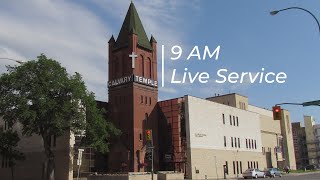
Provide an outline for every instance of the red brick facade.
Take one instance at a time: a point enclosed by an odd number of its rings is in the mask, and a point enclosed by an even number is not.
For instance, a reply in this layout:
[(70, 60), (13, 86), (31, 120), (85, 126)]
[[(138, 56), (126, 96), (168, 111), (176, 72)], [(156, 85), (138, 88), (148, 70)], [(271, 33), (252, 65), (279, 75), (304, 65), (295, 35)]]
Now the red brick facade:
[[(154, 160), (155, 170), (158, 166), (158, 142), (157, 138), (158, 114), (157, 108), (158, 92), (157, 85), (153, 86), (143, 83), (131, 80), (115, 85), (109, 85), (109, 104), (110, 118), (122, 132), (121, 137), (112, 144), (108, 158), (108, 170), (114, 172), (124, 171), (122, 172), (132, 171), (136, 172), (140, 171), (144, 171), (150, 168), (150, 162), (144, 159), (147, 149), (145, 135), (145, 129), (153, 129), (154, 155)], [(149, 47), (144, 45), (138, 41), (146, 36), (138, 16), (133, 3), (131, 3), (126, 17), (117, 41), (112, 37), (109, 42), (109, 82), (125, 77), (139, 75), (137, 76), (157, 81), (157, 54), (156, 50), (157, 46), (156, 42), (151, 39)], [(133, 53), (137, 55), (134, 61), (134, 68), (132, 64), (132, 58), (128, 56)], [(144, 164), (148, 164), (147, 168)]]
[(176, 98), (168, 100), (158, 102), (159, 108), (159, 131), (162, 135), (159, 135), (159, 141), (161, 145), (159, 148), (160, 160), (160, 170), (168, 170), (181, 172), (185, 173), (186, 167), (186, 133), (184, 113), (184, 98)]

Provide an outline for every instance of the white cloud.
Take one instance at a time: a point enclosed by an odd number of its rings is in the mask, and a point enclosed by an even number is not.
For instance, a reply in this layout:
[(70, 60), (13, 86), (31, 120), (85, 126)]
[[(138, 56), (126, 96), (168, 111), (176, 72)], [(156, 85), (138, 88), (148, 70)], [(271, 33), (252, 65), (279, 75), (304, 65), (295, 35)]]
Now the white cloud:
[[(79, 5), (69, 2), (62, 1), (36, 0), (29, 1), (7, 1), (4, 6), (0, 7), (0, 46), (8, 52), (7, 56), (11, 58), (34, 59), (41, 53), (45, 53), (49, 57), (58, 60), (62, 65), (66, 67), (70, 73), (77, 72), (83, 75), (84, 79), (87, 83), (89, 90), (96, 92), (98, 98), (105, 101), (107, 92), (101, 95), (100, 89), (105, 89), (107, 80), (107, 39), (111, 32), (104, 24), (94, 13)], [(4, 56), (3, 52), (0, 56)]]
[[(89, 90), (95, 92), (97, 99), (105, 101), (107, 97), (108, 64), (107, 60), (108, 54), (108, 41), (113, 33), (116, 38), (130, 3), (128, 0), (110, 1), (103, 1), (97, 0), (89, 6), (82, 4), (76, 4), (78, 1), (47, 0), (9, 1), (1, 2), (0, 11), (0, 56), (7, 56), (11, 58), (25, 59), (29, 60), (34, 59), (41, 53), (45, 54), (50, 58), (58, 60), (70, 73), (77, 72), (83, 75)], [(175, 30), (180, 21), (176, 18), (175, 10), (181, 6), (177, 1), (161, 0), (143, 0), (134, 2), (149, 38), (152, 33), (158, 41), (159, 50), (162, 44), (168, 47), (174, 44), (182, 44), (182, 33)], [(1, 61), (0, 73), (5, 71), (3, 64), (12, 64), (12, 62)], [(161, 91), (169, 93), (174, 91), (171, 89)], [(158, 57), (158, 65), (160, 66), (160, 60)], [(114, 27), (117, 22), (120, 26)], [(103, 13), (97, 13), (99, 9)], [(160, 58), (160, 51), (157, 52)]]

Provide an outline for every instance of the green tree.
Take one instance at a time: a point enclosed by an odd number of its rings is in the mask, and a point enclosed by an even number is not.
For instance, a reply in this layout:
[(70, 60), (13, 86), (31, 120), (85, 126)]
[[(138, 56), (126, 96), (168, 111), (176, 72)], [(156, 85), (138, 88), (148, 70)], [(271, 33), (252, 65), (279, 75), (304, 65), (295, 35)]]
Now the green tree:
[(20, 139), (16, 131), (14, 131), (11, 129), (4, 131), (1, 130), (0, 133), (0, 155), (7, 160), (11, 169), (11, 179), (13, 180), (14, 178), (14, 174), (13, 172), (16, 161), (21, 161), (25, 159), (25, 157), (23, 153), (19, 152), (16, 148)]
[(103, 112), (97, 108), (93, 93), (88, 91), (80, 74), (76, 73), (73, 75), (68, 74), (66, 70), (56, 61), (48, 58), (42, 53), (37, 60), (29, 61), (19, 66), (8, 66), (8, 73), (1, 74), (0, 81), (0, 115), (12, 125), (17, 121), (23, 125), (22, 131), (24, 135), (31, 136), (29, 135), (36, 134), (42, 137), (44, 145), (44, 149), (46, 157), (44, 169), (44, 178), (54, 180), (54, 156), (50, 144), (52, 136), (58, 137), (70, 132), (78, 133), (86, 130), (85, 144), (92, 147), (101, 152), (108, 152), (108, 146), (107, 140), (114, 135), (119, 135), (120, 131), (114, 127), (112, 123), (106, 121), (102, 114)]

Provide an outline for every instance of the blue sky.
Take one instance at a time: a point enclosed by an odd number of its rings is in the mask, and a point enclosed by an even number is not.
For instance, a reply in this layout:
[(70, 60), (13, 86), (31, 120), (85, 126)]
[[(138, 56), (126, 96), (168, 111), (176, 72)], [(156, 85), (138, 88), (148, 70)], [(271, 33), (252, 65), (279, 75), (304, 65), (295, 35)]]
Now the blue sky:
[[(306, 8), (320, 18), (320, 1), (315, 0), (303, 1), (294, 0), (286, 1), (271, 0), (267, 1), (203, 0), (135, 0), (134, 2), (149, 37), (152, 33), (158, 42), (158, 52), (163, 44), (167, 50), (174, 45), (180, 45), (186, 53), (197, 44), (203, 51), (203, 46), (207, 45), (213, 49), (217, 46), (221, 46), (219, 61), (208, 60), (201, 62), (194, 60), (186, 61), (186, 54), (178, 61), (169, 61), (170, 53), (166, 50), (166, 83), (164, 88), (159, 88), (159, 100), (182, 96), (186, 94), (201, 97), (209, 97), (217, 93), (221, 94), (234, 92), (248, 96), (250, 104), (270, 109), (274, 104), (282, 102), (301, 102), (320, 99), (318, 73), (320, 65), (320, 34), (313, 18), (308, 14), (302, 11), (294, 10), (283, 12), (275, 16), (270, 16), (269, 11), (294, 6)], [(75, 72), (82, 74), (89, 89), (96, 93), (97, 99), (107, 101), (107, 59), (108, 55), (107, 42), (112, 34), (117, 37), (125, 15), (130, 4), (130, 0), (111, 1), (107, 0), (77, 1), (58, 1), (41, 0), (17, 1), (3, 0), (0, 7), (0, 57), (7, 57), (19, 59), (33, 59), (41, 53), (58, 60), (70, 73)], [(288, 75), (287, 82), (283, 84), (227, 84), (214, 84), (214, 75), (221, 67), (233, 72), (259, 72), (263, 67), (267, 71), (279, 72), (283, 71)], [(192, 73), (207, 71), (212, 76), (209, 83), (205, 84), (198, 83), (181, 85), (170, 84), (171, 73), (174, 68), (181, 73), (186, 66)], [(303, 107), (285, 106), (291, 113), (293, 121), (301, 121), (304, 114), (314, 116), (318, 120), (320, 116), (319, 107)], [(4, 64), (15, 64), (9, 61), (0, 60), (0, 73), (5, 71)], [(158, 53), (158, 72), (161, 78), (160, 53)]]

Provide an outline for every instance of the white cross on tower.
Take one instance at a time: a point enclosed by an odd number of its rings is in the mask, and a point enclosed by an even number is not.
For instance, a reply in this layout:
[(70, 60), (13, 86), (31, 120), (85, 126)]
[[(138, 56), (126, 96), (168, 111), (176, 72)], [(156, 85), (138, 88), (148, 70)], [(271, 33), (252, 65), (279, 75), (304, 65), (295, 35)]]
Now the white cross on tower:
[(135, 67), (135, 58), (137, 57), (137, 53), (136, 55), (133, 51), (132, 54), (129, 54), (129, 58), (130, 56), (132, 60), (132, 69), (136, 68)]

